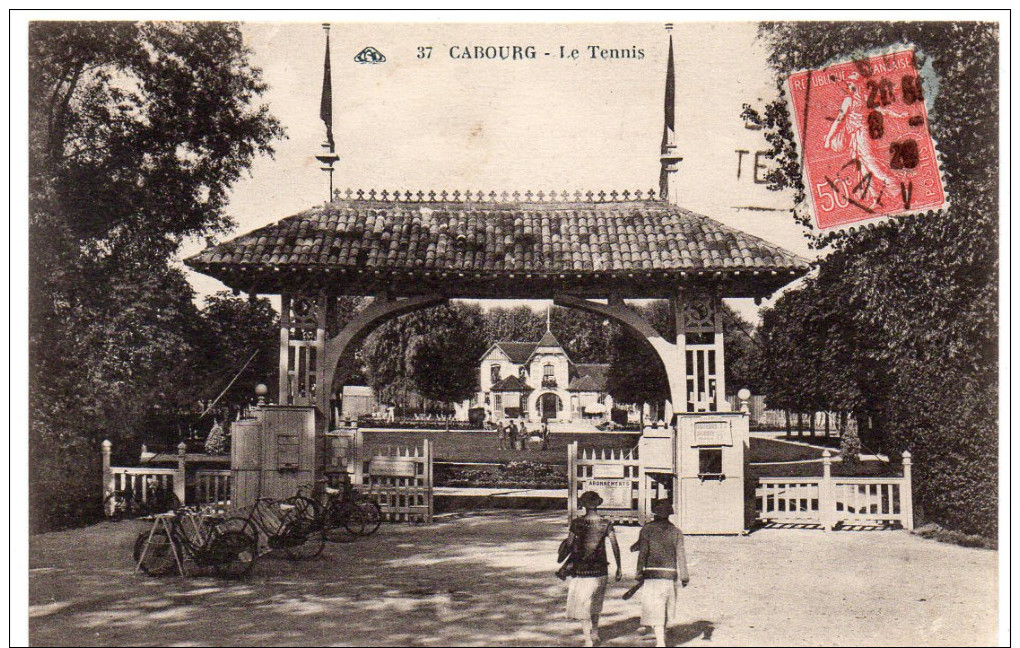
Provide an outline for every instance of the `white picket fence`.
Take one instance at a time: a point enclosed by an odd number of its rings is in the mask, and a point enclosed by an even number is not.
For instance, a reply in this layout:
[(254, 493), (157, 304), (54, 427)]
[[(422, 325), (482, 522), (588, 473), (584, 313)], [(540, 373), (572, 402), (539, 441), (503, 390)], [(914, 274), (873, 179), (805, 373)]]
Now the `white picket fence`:
[(913, 529), (912, 480), (912, 460), (909, 452), (903, 452), (903, 477), (833, 477), (831, 473), (832, 455), (827, 449), (823, 454), (823, 476), (819, 478), (760, 478), (755, 491), (755, 504), (758, 521), (769, 524), (817, 526), (827, 530), (838, 526), (851, 527), (887, 526), (896, 523), (908, 530)]
[(154, 493), (173, 493), (181, 504), (205, 504), (227, 508), (230, 503), (232, 474), (230, 470), (198, 469), (194, 471), (193, 489), (188, 490), (187, 447), (183, 442), (178, 446), (177, 467), (111, 466), (112, 443), (107, 440), (102, 443), (103, 497), (115, 492), (130, 494), (135, 501), (147, 505)]

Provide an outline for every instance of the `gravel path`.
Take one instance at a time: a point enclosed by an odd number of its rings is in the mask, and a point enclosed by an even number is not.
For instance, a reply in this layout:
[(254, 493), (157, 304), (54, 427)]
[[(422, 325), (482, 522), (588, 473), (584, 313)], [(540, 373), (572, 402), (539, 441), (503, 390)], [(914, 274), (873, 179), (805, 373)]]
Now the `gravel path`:
[[(210, 577), (154, 579), (132, 573), (129, 550), (140, 523), (124, 522), (32, 537), (29, 589), (31, 645), (297, 645), (372, 646), (484, 645), (541, 646), (580, 645), (577, 628), (562, 617), (566, 586), (553, 576), (555, 550), (564, 530), (562, 514), (501, 512), (446, 518), (431, 527), (385, 525), (372, 540), (330, 545), (319, 560), (297, 564), (275, 557), (262, 558), (246, 582), (224, 582)], [(897, 531), (865, 532), (765, 529), (744, 537), (689, 537), (692, 583), (683, 593), (683, 619), (671, 632), (672, 645), (991, 645), (996, 641), (997, 552), (940, 544)], [(619, 599), (633, 573), (635, 554), (624, 553), (625, 582), (613, 585), (607, 596), (602, 635), (605, 646), (652, 645), (651, 636), (639, 634), (637, 604)], [(618, 531), (624, 552), (637, 536), (635, 527)]]

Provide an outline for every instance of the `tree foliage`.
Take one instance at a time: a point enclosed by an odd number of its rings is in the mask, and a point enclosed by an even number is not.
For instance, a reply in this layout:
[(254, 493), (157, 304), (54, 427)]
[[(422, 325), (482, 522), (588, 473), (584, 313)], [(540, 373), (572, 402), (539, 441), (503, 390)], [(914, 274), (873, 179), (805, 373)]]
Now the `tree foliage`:
[(99, 442), (110, 437), (117, 453), (153, 411), (197, 386), (195, 354), (204, 348), (202, 320), (184, 275), (169, 263), (186, 237), (225, 233), (232, 224), (224, 212), (229, 188), (259, 154), (272, 153), (271, 142), (283, 132), (258, 99), (265, 89), (259, 70), (252, 67), (237, 25), (226, 23), (37, 22), (29, 25), (30, 463), (32, 529), (39, 529), (71, 521), (100, 506), (89, 498), (68, 497), (68, 491), (97, 494)]
[[(997, 423), (998, 126), (998, 29), (991, 23), (798, 23), (764, 23), (760, 33), (771, 49), (770, 62), (780, 77), (796, 69), (812, 69), (890, 46), (913, 45), (925, 79), (931, 131), (938, 144), (951, 207), (941, 212), (895, 219), (884, 224), (831, 235), (812, 234), (814, 246), (831, 250), (820, 264), (817, 279), (784, 296), (764, 317), (762, 335), (765, 352), (762, 364), (771, 401), (802, 410), (826, 406), (855, 411), (873, 423), (871, 442), (895, 456), (908, 447), (915, 455), (916, 502), (935, 520), (966, 531), (994, 535), (996, 527)], [(778, 169), (768, 177), (775, 188), (794, 188), (803, 199), (800, 165), (785, 104), (781, 100), (760, 110), (747, 106), (744, 115), (764, 126)]]

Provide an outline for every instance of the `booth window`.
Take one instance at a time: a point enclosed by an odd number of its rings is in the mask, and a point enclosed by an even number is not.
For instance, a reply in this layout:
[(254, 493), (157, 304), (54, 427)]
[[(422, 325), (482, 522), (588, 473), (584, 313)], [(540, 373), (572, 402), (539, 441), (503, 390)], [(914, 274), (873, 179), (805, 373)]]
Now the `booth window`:
[(699, 448), (699, 476), (702, 480), (709, 479), (714, 479), (721, 480), (725, 478), (722, 469), (722, 448)]

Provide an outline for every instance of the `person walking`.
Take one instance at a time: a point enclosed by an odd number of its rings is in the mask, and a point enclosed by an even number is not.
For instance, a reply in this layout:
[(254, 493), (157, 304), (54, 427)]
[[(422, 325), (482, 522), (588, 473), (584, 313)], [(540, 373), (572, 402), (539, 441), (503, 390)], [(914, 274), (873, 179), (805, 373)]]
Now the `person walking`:
[(657, 646), (665, 646), (665, 631), (670, 622), (675, 619), (679, 588), (686, 587), (690, 579), (688, 571), (682, 531), (668, 520), (675, 511), (669, 499), (658, 499), (652, 505), (653, 521), (645, 525), (641, 530), (638, 541), (630, 550), (639, 552), (636, 577), (641, 583), (642, 624), (652, 627)]
[(498, 421), (496, 424), (497, 438), (498, 449), (501, 450), (505, 449), (506, 445), (506, 433), (504, 425), (502, 421)]
[(509, 427), (508, 433), (508, 438), (510, 449), (516, 450), (517, 448), (518, 429), (517, 428), (516, 421), (511, 420)]
[(599, 642), (599, 619), (602, 610), (605, 592), (608, 582), (608, 561), (605, 541), (610, 540), (616, 565), (615, 580), (620, 581), (622, 577), (620, 550), (612, 523), (599, 514), (598, 508), (604, 500), (595, 491), (586, 491), (579, 497), (578, 504), (586, 510), (585, 514), (571, 522), (567, 538), (564, 543), (569, 552), (569, 568), (567, 572), (570, 577), (566, 606), (568, 618), (580, 621), (584, 638), (584, 646), (593, 646)]

